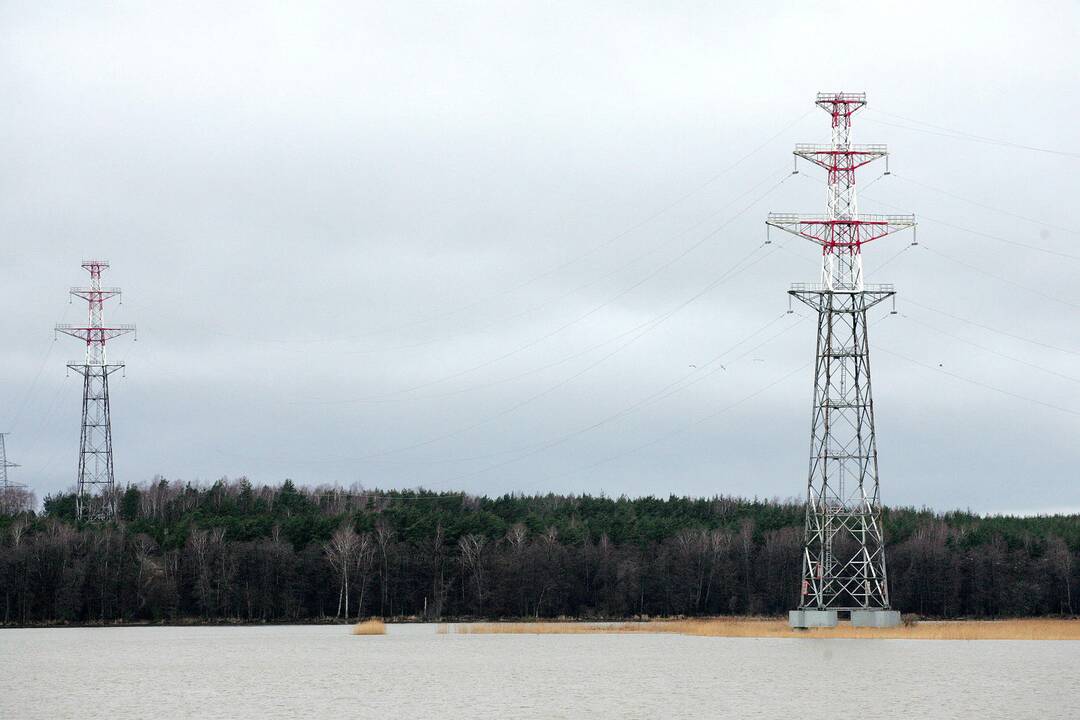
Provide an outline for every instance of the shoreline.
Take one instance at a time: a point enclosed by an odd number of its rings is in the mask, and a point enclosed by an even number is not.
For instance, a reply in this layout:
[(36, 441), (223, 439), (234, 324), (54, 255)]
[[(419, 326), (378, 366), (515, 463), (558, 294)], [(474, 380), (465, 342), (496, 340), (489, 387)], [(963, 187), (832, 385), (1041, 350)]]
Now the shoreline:
[(792, 629), (784, 618), (713, 618), (705, 619), (602, 623), (463, 623), (453, 627), (448, 624), (440, 625), (437, 632), (444, 634), (671, 634), (702, 637), (804, 639), (870, 639), (939, 640), (1019, 640), (1080, 641), (1080, 618), (1036, 618), (940, 620), (915, 621), (893, 628), (877, 628), (855, 627), (847, 623), (828, 628)]
[[(541, 620), (530, 618), (483, 619), (470, 617), (433, 620), (410, 617), (387, 619), (386, 626), (432, 624), (437, 634), (472, 635), (499, 634), (672, 634), (702, 637), (816, 639), (836, 638), (861, 639), (960, 640), (1080, 640), (1080, 618), (1057, 617), (930, 619), (919, 619), (895, 628), (856, 628), (844, 622), (835, 627), (796, 630), (789, 627), (785, 618), (753, 616), (722, 616), (699, 618), (588, 619), (568, 618)], [(189, 619), (157, 622), (149, 621), (127, 622), (13, 624), (0, 626), (0, 630), (33, 629), (140, 628), (165, 627), (245, 627), (326, 625), (354, 629), (358, 621), (332, 618), (315, 618), (304, 620), (282, 621), (212, 621)], [(359, 622), (368, 622), (379, 618), (368, 617)]]

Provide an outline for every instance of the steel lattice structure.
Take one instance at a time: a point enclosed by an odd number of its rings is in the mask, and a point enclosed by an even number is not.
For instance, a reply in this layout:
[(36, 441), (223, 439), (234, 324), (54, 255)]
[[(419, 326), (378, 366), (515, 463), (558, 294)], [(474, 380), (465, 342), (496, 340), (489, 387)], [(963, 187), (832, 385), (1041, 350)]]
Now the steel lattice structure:
[(914, 215), (861, 215), (857, 211), (856, 170), (888, 154), (885, 145), (857, 145), (850, 143), (852, 115), (866, 105), (865, 93), (818, 93), (815, 103), (829, 113), (833, 124), (831, 145), (797, 145), (794, 153), (827, 171), (827, 198), (825, 214), (769, 214), (767, 224), (812, 241), (822, 248), (821, 283), (793, 285), (790, 295), (817, 311), (818, 325), (812, 423), (800, 606), (791, 616), (792, 626), (835, 625), (838, 611), (850, 611), (853, 623), (884, 626), (899, 620), (890, 608), (881, 517), (866, 310), (894, 296), (893, 286), (864, 284), (861, 249), (864, 244), (915, 224)]
[(0, 433), (0, 491), (5, 492), (12, 488), (23, 488), (25, 485), (11, 481), (8, 472), (9, 469), (19, 467), (19, 464), (8, 461), (6, 453), (6, 435), (9, 433)]
[(115, 517), (116, 501), (109, 396), (109, 375), (124, 367), (123, 363), (109, 363), (106, 354), (107, 341), (136, 330), (132, 324), (104, 325), (104, 301), (122, 295), (119, 288), (106, 288), (101, 286), (101, 273), (110, 266), (106, 260), (87, 260), (81, 264), (91, 275), (90, 287), (72, 287), (69, 294), (88, 302), (88, 321), (86, 325), (57, 324), (56, 331), (84, 341), (86, 347), (84, 360), (70, 362), (67, 367), (82, 375), (84, 379), (80, 447), (77, 481), (77, 513), (80, 519), (108, 520)]
[(6, 449), (6, 433), (0, 433), (0, 512), (12, 514), (17, 513), (26, 508), (24, 504), (26, 498), (21, 495), (27, 485), (10, 480), (8, 469), (20, 467), (17, 463), (10, 462), (7, 458)]

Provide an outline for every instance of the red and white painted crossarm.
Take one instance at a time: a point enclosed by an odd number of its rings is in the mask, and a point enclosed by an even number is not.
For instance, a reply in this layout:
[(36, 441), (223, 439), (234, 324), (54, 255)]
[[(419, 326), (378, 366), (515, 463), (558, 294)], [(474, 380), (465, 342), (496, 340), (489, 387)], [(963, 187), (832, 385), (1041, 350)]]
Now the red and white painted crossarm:
[(883, 215), (861, 214), (853, 218), (834, 218), (821, 214), (816, 215), (783, 213), (770, 213), (766, 222), (771, 226), (804, 238), (828, 248), (857, 248), (867, 243), (898, 231), (915, 226), (915, 215)]
[(866, 105), (866, 93), (818, 92), (816, 98), (815, 103), (832, 114), (849, 116)]
[(89, 302), (94, 301), (102, 301), (123, 295), (120, 287), (105, 287), (101, 288), (85, 287), (70, 287), (70, 295), (78, 297)]
[(887, 146), (879, 144), (859, 145), (849, 145), (838, 148), (832, 145), (810, 144), (797, 144), (793, 154), (831, 172), (853, 171), (873, 161), (887, 156)]

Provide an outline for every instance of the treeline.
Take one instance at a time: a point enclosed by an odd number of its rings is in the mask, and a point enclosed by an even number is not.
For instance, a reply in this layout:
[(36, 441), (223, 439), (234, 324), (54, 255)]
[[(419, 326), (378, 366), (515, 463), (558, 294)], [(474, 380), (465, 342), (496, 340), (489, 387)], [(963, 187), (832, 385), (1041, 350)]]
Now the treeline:
[[(475, 497), (458, 493), (396, 492), (262, 486), (222, 480), (207, 488), (160, 479), (128, 488), (117, 497), (119, 519), (111, 523), (76, 523), (73, 494), (48, 496), (42, 513), (0, 512), (0, 619), (6, 624), (160, 621), (295, 621), (372, 616), (434, 619), (461, 617), (546, 617), (621, 618), (644, 615), (781, 614), (796, 605), (799, 583), (803, 509), (799, 503), (728, 498), (541, 496)], [(1073, 614), (1080, 546), (1080, 516), (982, 517), (969, 513), (892, 508), (884, 512), (893, 607), (928, 617), (984, 617)]]

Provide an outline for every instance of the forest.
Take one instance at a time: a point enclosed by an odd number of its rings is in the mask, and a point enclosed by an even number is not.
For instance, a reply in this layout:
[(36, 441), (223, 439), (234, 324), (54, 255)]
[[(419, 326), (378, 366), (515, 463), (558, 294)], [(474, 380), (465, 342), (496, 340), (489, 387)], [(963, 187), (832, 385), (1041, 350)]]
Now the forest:
[[(0, 503), (0, 622), (6, 625), (159, 622), (317, 622), (371, 617), (426, 620), (466, 618), (612, 618), (714, 615), (778, 615), (798, 604), (803, 504), (773, 499), (512, 495), (490, 498), (450, 492), (400, 491), (254, 485), (245, 479), (201, 485), (158, 479), (119, 490), (117, 521), (105, 523), (76, 522), (74, 494), (62, 493), (45, 498), (41, 513)], [(907, 508), (884, 509), (891, 604), (900, 611), (930, 618), (1073, 615), (1080, 534), (1079, 515), (1013, 517)]]

